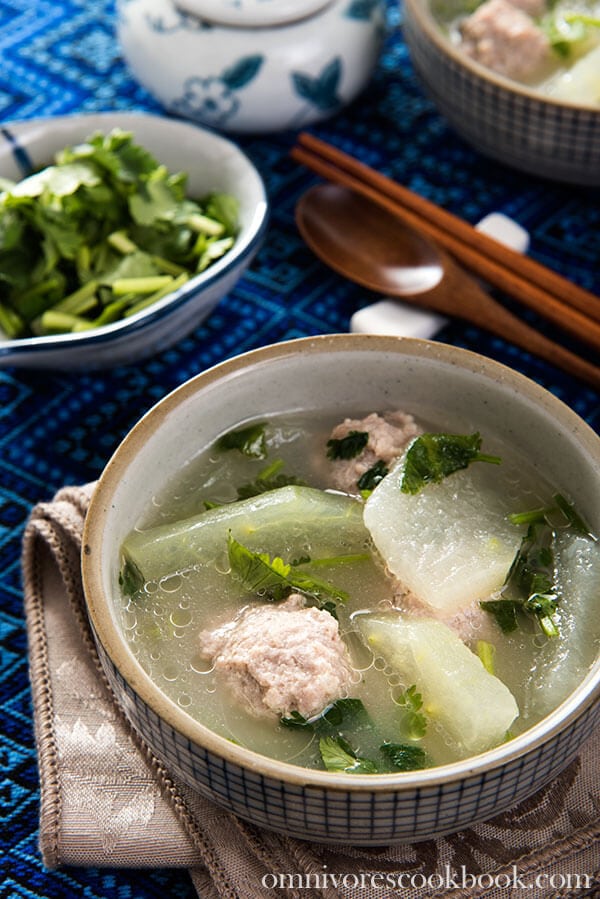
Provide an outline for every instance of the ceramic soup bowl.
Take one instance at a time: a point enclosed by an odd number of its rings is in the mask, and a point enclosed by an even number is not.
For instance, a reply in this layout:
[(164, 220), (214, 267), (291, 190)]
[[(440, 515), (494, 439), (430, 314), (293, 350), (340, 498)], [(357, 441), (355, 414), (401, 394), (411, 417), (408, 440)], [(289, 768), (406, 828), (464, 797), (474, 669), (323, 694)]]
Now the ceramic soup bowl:
[(482, 153), (502, 163), (537, 177), (590, 186), (600, 184), (600, 105), (590, 105), (576, 99), (568, 100), (549, 95), (497, 73), (466, 55), (447, 35), (442, 18), (435, 15), (436, 0), (406, 0), (403, 9), (403, 33), (416, 72), (438, 109), (460, 136)]
[(120, 546), (159, 492), (196, 453), (249, 418), (264, 417), (286, 410), (336, 411), (403, 408), (448, 427), (478, 429), (518, 448), (556, 488), (568, 495), (596, 533), (600, 532), (600, 440), (576, 414), (539, 386), (511, 370), (481, 356), (442, 344), (406, 338), (334, 335), (285, 342), (230, 359), (187, 382), (156, 405), (131, 431), (106, 467), (90, 504), (83, 541), (83, 580), (88, 609), (102, 664), (118, 699), (130, 721), (172, 773), (210, 799), (255, 824), (298, 838), (343, 844), (374, 845), (428, 839), (459, 830), (507, 809), (554, 779), (573, 758), (600, 718), (600, 660), (596, 662), (566, 699), (538, 723), (498, 747), (461, 761), (416, 771), (381, 774), (350, 774), (305, 768), (269, 758), (209, 730), (168, 697), (140, 666), (120, 628)]

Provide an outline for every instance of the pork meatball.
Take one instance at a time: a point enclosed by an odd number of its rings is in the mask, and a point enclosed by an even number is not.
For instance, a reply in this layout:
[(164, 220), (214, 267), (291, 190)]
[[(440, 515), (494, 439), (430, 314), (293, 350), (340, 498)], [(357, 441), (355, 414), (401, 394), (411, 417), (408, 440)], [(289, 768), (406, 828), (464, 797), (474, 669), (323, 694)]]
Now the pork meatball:
[(379, 462), (388, 467), (399, 457), (412, 439), (422, 433), (422, 429), (417, 425), (412, 415), (399, 411), (392, 411), (382, 414), (372, 413), (363, 419), (346, 419), (334, 428), (331, 434), (331, 439), (340, 440), (346, 437), (353, 431), (368, 434), (368, 440), (363, 450), (351, 459), (335, 459), (331, 465), (331, 486), (348, 493), (357, 493), (361, 490), (358, 482), (363, 475)]
[(462, 42), (461, 47), (468, 56), (485, 66), (504, 76), (518, 80), (526, 80), (534, 76), (550, 59), (550, 45), (547, 37), (528, 14), (506, 0), (486, 0), (474, 13), (466, 18), (461, 25)]
[(205, 657), (211, 659), (218, 674), (222, 676), (231, 691), (246, 704), (249, 711), (257, 716), (288, 717), (295, 711), (307, 719), (319, 713), (330, 704), (345, 695), (350, 684), (352, 669), (347, 649), (339, 633), (338, 623), (329, 612), (304, 605), (304, 597), (294, 593), (284, 602), (250, 607), (236, 620), (214, 631), (200, 633), (201, 651)]

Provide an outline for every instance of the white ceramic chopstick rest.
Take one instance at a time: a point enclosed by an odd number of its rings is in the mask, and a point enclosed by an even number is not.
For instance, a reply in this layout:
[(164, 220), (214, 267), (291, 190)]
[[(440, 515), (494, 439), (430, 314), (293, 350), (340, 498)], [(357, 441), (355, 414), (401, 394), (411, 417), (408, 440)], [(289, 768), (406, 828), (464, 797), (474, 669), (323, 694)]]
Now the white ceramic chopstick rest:
[[(447, 318), (432, 312), (428, 312), (395, 299), (385, 299), (358, 310), (350, 319), (350, 332), (355, 333), (364, 333), (382, 335), (391, 335), (421, 338), (430, 338), (440, 331), (447, 322)], [(528, 232), (518, 223), (502, 213), (494, 212), (484, 217), (475, 227), (482, 232), (520, 253), (527, 253), (530, 240)]]

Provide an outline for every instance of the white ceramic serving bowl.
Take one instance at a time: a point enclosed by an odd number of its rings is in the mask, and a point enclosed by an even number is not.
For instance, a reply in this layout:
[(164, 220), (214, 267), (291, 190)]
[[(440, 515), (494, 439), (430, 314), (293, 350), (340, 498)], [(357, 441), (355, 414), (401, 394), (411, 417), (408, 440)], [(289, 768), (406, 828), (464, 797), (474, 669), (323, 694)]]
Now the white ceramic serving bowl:
[[(222, 131), (257, 133), (303, 127), (333, 114), (356, 97), (367, 83), (377, 62), (384, 31), (384, 3), (380, 0), (296, 0), (292, 3), (275, 0), (242, 0), (236, 3), (207, 0), (117, 0), (117, 34), (124, 57), (135, 78), (169, 110)], [(290, 5), (300, 11), (300, 17), (289, 21)]]
[(64, 147), (81, 142), (96, 131), (108, 132), (117, 127), (133, 133), (134, 137), (173, 172), (188, 172), (188, 195), (201, 197), (213, 190), (229, 192), (239, 200), (239, 233), (232, 249), (204, 272), (192, 278), (181, 288), (144, 310), (124, 320), (85, 332), (9, 340), (0, 335), (0, 365), (66, 370), (107, 367), (134, 362), (165, 349), (197, 327), (243, 274), (260, 246), (268, 222), (268, 202), (262, 178), (245, 154), (231, 141), (191, 123), (165, 117), (136, 113), (102, 113), (15, 122), (4, 125), (0, 134), (0, 175), (17, 181), (32, 170), (51, 164), (55, 153)]
[(505, 810), (555, 777), (571, 761), (600, 718), (600, 659), (584, 681), (556, 711), (526, 733), (493, 750), (466, 761), (418, 772), (378, 775), (346, 775), (306, 769), (269, 759), (212, 733), (164, 695), (136, 661), (117, 623), (119, 545), (158, 493), (186, 461), (243, 420), (287, 410), (336, 410), (341, 416), (348, 411), (399, 408), (439, 421), (441, 426), (488, 432), (510, 442), (518, 440), (520, 449), (561, 490), (568, 494), (596, 532), (600, 531), (600, 440), (578, 416), (541, 387), (511, 370), (479, 355), (438, 343), (404, 338), (336, 334), (286, 342), (235, 357), (193, 378), (161, 401), (133, 428), (106, 467), (92, 499), (85, 525), (82, 560), (85, 597), (102, 664), (127, 717), (170, 771), (209, 798), (258, 825), (300, 838), (345, 844), (378, 845), (431, 838), (460, 829)]
[(481, 153), (515, 168), (534, 175), (555, 180), (590, 186), (600, 184), (600, 108), (552, 99), (493, 72), (462, 54), (445, 36), (432, 14), (430, 0), (403, 0), (403, 32), (415, 70), (439, 110), (458, 133)]

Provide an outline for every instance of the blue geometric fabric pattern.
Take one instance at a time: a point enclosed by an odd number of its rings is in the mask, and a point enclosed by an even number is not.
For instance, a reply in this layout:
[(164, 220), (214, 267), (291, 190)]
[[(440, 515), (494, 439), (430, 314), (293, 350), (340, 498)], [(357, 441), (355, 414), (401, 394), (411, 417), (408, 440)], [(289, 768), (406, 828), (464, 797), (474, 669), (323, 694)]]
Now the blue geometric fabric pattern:
[[(240, 138), (239, 142), (264, 176), (272, 205), (272, 219), (264, 246), (248, 272), (202, 326), (171, 349), (143, 363), (95, 373), (44, 373), (6, 368), (0, 372), (0, 898), (9, 899), (68, 897), (92, 899), (187, 899), (196, 895), (185, 871), (139, 871), (80, 869), (44, 871), (37, 847), (38, 787), (20, 573), (20, 550), (24, 524), (34, 503), (49, 499), (62, 485), (95, 480), (127, 431), (151, 405), (188, 378), (227, 357), (258, 346), (300, 336), (347, 331), (351, 314), (377, 297), (326, 269), (304, 245), (294, 225), (294, 203), (315, 178), (289, 159), (293, 133)], [(549, 183), (517, 173), (481, 157), (448, 128), (416, 81), (401, 33), (401, 5), (389, 0), (387, 41), (371, 86), (361, 98), (313, 131), (436, 203), (474, 223), (492, 210), (502, 211), (519, 221), (531, 234), (531, 256), (600, 295), (600, 191)], [(0, 0), (0, 124), (17, 119), (81, 112), (125, 110), (160, 112), (158, 104), (131, 78), (115, 38), (115, 14), (112, 0)], [(453, 321), (439, 336), (441, 340), (479, 351), (520, 370), (554, 392), (599, 431), (600, 397), (597, 392), (515, 347), (475, 328)], [(524, 317), (552, 336), (552, 328), (525, 312)]]

